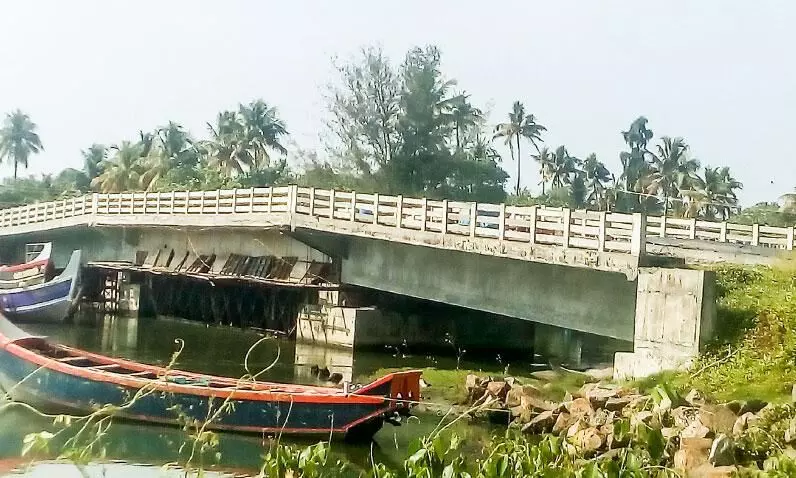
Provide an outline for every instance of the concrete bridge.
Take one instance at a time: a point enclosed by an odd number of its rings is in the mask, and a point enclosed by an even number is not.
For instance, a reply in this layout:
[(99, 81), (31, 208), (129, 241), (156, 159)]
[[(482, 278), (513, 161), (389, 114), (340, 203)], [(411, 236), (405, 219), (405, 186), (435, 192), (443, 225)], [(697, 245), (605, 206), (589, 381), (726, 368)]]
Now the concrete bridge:
[[(713, 290), (710, 273), (670, 268), (650, 268), (664, 257), (681, 260), (734, 260), (740, 262), (768, 262), (794, 247), (794, 228), (781, 228), (543, 207), (444, 201), (288, 186), (229, 190), (158, 193), (93, 194), (65, 200), (34, 204), (0, 211), (0, 244), (4, 251), (22, 251), (24, 243), (55, 239), (58, 262), (73, 248), (82, 247), (92, 261), (128, 261), (144, 268), (165, 268), (176, 272), (208, 253), (217, 259), (207, 271), (221, 275), (234, 254), (303, 257), (306, 271), (316, 262), (334, 263), (341, 283), (381, 290), (631, 342), (638, 351), (627, 363), (661, 362), (660, 356), (692, 357), (712, 327)], [(347, 319), (341, 303), (329, 313)], [(142, 251), (151, 258), (148, 262), (135, 260)]]

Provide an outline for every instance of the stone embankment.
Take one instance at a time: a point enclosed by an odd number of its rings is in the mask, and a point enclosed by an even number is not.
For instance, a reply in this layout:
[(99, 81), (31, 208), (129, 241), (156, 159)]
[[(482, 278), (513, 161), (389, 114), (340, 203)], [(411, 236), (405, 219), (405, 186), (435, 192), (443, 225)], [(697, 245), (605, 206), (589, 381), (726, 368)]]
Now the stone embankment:
[[(646, 447), (658, 447), (673, 468), (687, 476), (702, 477), (716, 477), (731, 476), (742, 467), (747, 468), (763, 462), (767, 455), (756, 444), (768, 436), (773, 444), (778, 440), (772, 435), (781, 435), (780, 441), (787, 444), (796, 443), (796, 421), (793, 417), (793, 406), (771, 405), (760, 401), (711, 403), (694, 390), (682, 398), (664, 386), (658, 386), (649, 394), (642, 394), (636, 389), (608, 383), (587, 383), (574, 393), (566, 393), (563, 399), (551, 400), (549, 391), (544, 388), (520, 383), (511, 377), (498, 381), (470, 374), (465, 381), (470, 404), (479, 404), (486, 414), (530, 434), (553, 434), (564, 437), (572, 452), (596, 456), (613, 454), (632, 443)], [(781, 429), (772, 432), (771, 426)]]

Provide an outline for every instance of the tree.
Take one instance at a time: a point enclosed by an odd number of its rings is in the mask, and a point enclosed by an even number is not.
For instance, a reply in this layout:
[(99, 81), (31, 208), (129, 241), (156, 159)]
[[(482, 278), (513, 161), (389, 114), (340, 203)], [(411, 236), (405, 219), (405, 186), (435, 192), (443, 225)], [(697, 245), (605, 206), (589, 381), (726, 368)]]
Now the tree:
[(41, 141), (36, 131), (37, 125), (33, 123), (28, 115), (18, 109), (11, 113), (7, 114), (3, 126), (0, 130), (0, 162), (5, 159), (13, 162), (14, 166), (14, 180), (18, 175), (18, 167), (21, 165), (26, 168), (28, 167), (28, 161), (31, 154), (37, 154), (44, 149)]
[(255, 167), (255, 159), (247, 144), (243, 132), (244, 128), (235, 111), (225, 111), (218, 114), (215, 125), (207, 123), (211, 138), (204, 143), (205, 149), (209, 159), (208, 166), (218, 169), (223, 175), (230, 176), (242, 173), (246, 170)]
[(480, 109), (472, 105), (468, 100), (469, 96), (465, 94), (459, 94), (445, 101), (441, 104), (441, 108), (447, 118), (454, 126), (456, 151), (462, 150), (464, 140), (470, 131), (474, 128), (480, 127), (484, 120), (483, 113)]
[(148, 149), (148, 154), (140, 159), (141, 172), (140, 181), (142, 187), (149, 191), (155, 188), (159, 180), (168, 184), (183, 184), (195, 176), (195, 170), (199, 157), (199, 153), (191, 136), (182, 126), (171, 121), (167, 125), (156, 129), (151, 135), (152, 141), (141, 145), (141, 153)]
[[(517, 174), (515, 191), (518, 196), (520, 194), (521, 168), (521, 144), (520, 139), (524, 138), (530, 141), (539, 154), (539, 148), (538, 143), (542, 142), (541, 135), (547, 128), (537, 123), (533, 114), (526, 114), (524, 105), (519, 101), (515, 101), (512, 110), (508, 115), (509, 119), (508, 123), (500, 123), (495, 128), (495, 133), (493, 138), (505, 138), (505, 143), (509, 146), (512, 158), (517, 160)], [(514, 156), (514, 144), (516, 141), (516, 159)]]
[(688, 198), (692, 216), (698, 215), (710, 219), (727, 220), (731, 214), (733, 209), (737, 208), (738, 201), (736, 193), (736, 189), (742, 189), (742, 183), (733, 178), (728, 167), (704, 167), (704, 179), (697, 177), (692, 181), (690, 190), (685, 190), (680, 193)]
[(107, 147), (101, 144), (95, 143), (86, 150), (82, 150), (81, 153), (83, 157), (83, 172), (90, 182), (101, 173), (101, 166), (107, 157)]
[(647, 146), (653, 135), (653, 131), (647, 128), (648, 121), (645, 117), (641, 116), (632, 122), (628, 130), (622, 132), (623, 139), (631, 151), (620, 152), (620, 159), (622, 166), (622, 172), (620, 176), (621, 189), (617, 191), (616, 201), (619, 208), (626, 211), (635, 211), (639, 205), (646, 211), (649, 201), (641, 196), (634, 194), (643, 191), (643, 179), (647, 177), (649, 170), (649, 164), (646, 159), (651, 154)]
[(281, 138), (288, 134), (285, 124), (278, 116), (275, 108), (267, 105), (261, 98), (246, 105), (240, 105), (239, 110), (240, 121), (247, 146), (251, 151), (255, 168), (269, 168), (271, 159), (269, 151), (272, 150), (283, 156), (287, 155), (287, 150), (280, 142)]
[(550, 171), (551, 184), (553, 188), (560, 188), (571, 184), (578, 171), (580, 160), (570, 155), (566, 147), (562, 145), (557, 148), (551, 158)]
[(537, 154), (532, 156), (539, 166), (539, 172), (541, 179), (540, 183), (542, 187), (542, 195), (545, 195), (545, 188), (546, 184), (550, 179), (553, 162), (553, 154), (547, 147), (543, 147)]
[(699, 161), (688, 157), (688, 146), (682, 138), (673, 138), (665, 136), (661, 138), (661, 144), (657, 145), (657, 154), (652, 154), (652, 163), (645, 179), (647, 194), (663, 195), (664, 205), (664, 215), (669, 211), (669, 198), (677, 198), (681, 196), (680, 191), (693, 189), (693, 186), (697, 184), (697, 171), (700, 166)]
[(607, 208), (606, 185), (611, 180), (612, 176), (605, 164), (598, 160), (596, 154), (592, 153), (582, 162), (582, 169), (585, 181), (586, 193), (586, 203), (598, 209)]
[(128, 191), (137, 189), (140, 175), (139, 168), (139, 162), (143, 148), (140, 143), (132, 143), (129, 141), (124, 141), (119, 145), (115, 145), (110, 148), (114, 151), (113, 158), (105, 161), (102, 165), (102, 173), (91, 181), (92, 187), (98, 187), (101, 192), (106, 193), (115, 193)]

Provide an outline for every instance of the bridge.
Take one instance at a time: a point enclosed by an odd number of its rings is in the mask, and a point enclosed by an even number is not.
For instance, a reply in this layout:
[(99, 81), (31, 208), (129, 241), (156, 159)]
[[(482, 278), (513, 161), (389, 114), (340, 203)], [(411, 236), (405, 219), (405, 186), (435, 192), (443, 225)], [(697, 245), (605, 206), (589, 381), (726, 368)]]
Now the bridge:
[[(452, 201), (288, 186), (280, 187), (158, 193), (89, 194), (84, 196), (0, 210), (0, 244), (7, 250), (19, 251), (25, 242), (55, 239), (60, 258), (80, 246), (92, 261), (128, 261), (146, 269), (184, 272), (188, 265), (212, 254), (216, 262), (203, 272), (223, 274), (239, 254), (249, 257), (270, 255), (304, 257), (304, 275), (317, 261), (335, 264), (339, 282), (468, 308), (631, 342), (647, 351), (663, 344), (668, 348), (647, 361), (653, 362), (666, 355), (693, 355), (712, 325), (707, 303), (713, 303), (711, 279), (703, 272), (673, 268), (670, 261), (729, 260), (739, 262), (765, 263), (794, 248), (794, 227), (786, 228), (571, 209)], [(141, 252), (153, 259), (137, 260)]]

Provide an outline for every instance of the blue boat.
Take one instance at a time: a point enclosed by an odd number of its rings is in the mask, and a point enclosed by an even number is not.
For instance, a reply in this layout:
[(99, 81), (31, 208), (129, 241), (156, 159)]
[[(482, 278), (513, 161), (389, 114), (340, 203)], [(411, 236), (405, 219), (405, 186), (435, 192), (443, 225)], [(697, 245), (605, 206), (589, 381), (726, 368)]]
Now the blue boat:
[(207, 429), (258, 434), (335, 434), (353, 438), (370, 438), (395, 414), (408, 414), (409, 409), (419, 398), (421, 371), (395, 372), (356, 390), (287, 384), (228, 378), (168, 369), (100, 355), (50, 342), (45, 338), (28, 334), (0, 315), (0, 386), (15, 400), (34, 406), (43, 412), (85, 415), (104, 405), (117, 406), (115, 418), (168, 425), (203, 422), (212, 417)]
[(63, 272), (48, 282), (22, 287), (10, 289), (0, 289), (0, 312), (9, 319), (15, 321), (28, 321), (61, 322), (70, 317), (77, 303), (82, 265), (82, 255), (80, 250), (75, 250), (72, 254), (69, 262)]

